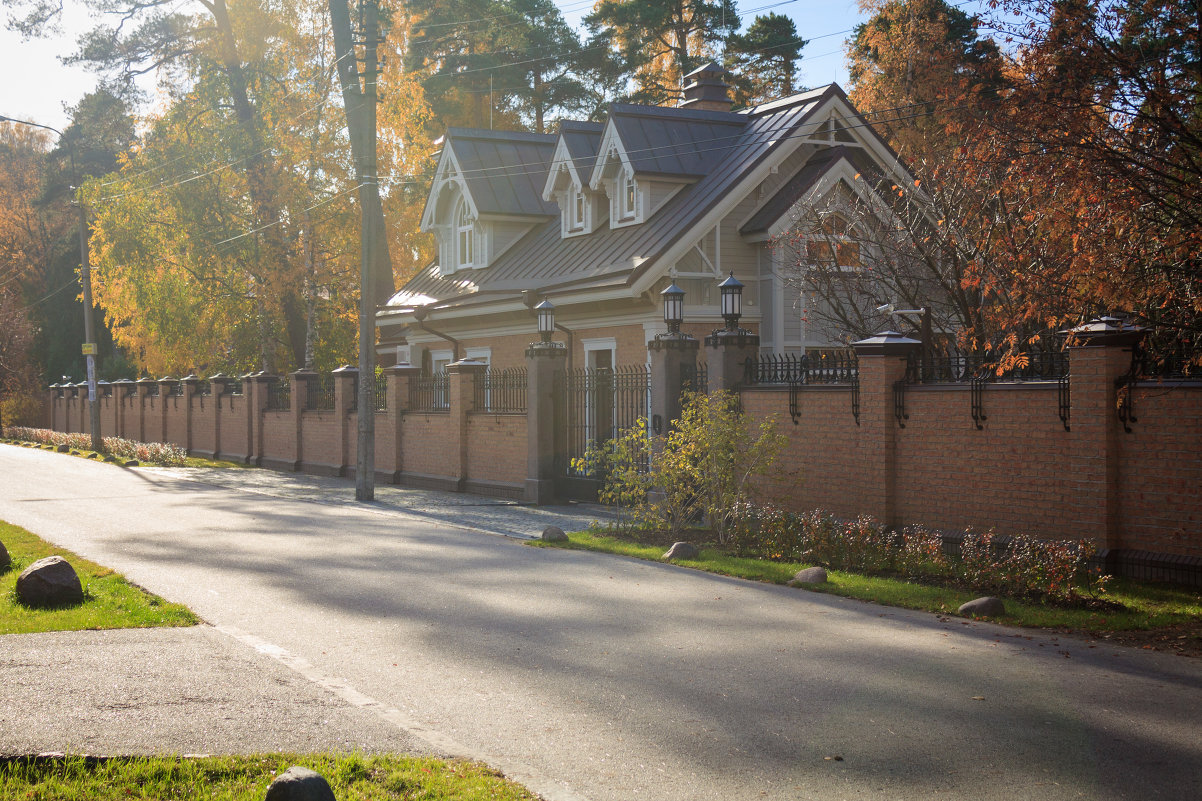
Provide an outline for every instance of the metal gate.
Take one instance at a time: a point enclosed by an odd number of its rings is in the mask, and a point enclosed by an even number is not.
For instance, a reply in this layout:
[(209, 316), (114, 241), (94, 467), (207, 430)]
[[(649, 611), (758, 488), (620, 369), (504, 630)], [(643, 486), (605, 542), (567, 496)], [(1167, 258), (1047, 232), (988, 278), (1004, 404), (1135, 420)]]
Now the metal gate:
[(583, 501), (596, 501), (600, 480), (578, 461), (583, 457), (590, 443), (602, 443), (613, 438), (621, 431), (634, 425), (640, 417), (646, 419), (650, 410), (650, 374), (648, 365), (631, 365), (615, 368), (579, 368), (556, 373), (554, 386), (556, 418), (555, 464), (557, 492), (561, 497)]

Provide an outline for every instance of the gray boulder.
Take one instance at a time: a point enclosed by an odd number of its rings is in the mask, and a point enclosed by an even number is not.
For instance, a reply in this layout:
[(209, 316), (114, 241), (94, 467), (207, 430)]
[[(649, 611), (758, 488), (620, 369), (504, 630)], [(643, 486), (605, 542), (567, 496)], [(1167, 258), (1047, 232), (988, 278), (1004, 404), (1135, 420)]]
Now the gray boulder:
[(558, 542), (567, 541), (568, 538), (563, 530), (556, 526), (547, 526), (542, 532), (541, 539), (550, 542)]
[(265, 801), (336, 801), (333, 791), (325, 778), (315, 771), (299, 766), (293, 766), (277, 777), (269, 786), (266, 793)]
[(824, 568), (816, 566), (804, 569), (796, 573), (792, 580), (787, 583), (791, 586), (797, 586), (805, 584), (815, 584), (826, 583), (828, 580), (828, 575)]
[(80, 581), (73, 567), (60, 556), (50, 556), (37, 561), (24, 570), (17, 579), (16, 588), (18, 597), (22, 603), (31, 606), (62, 606), (80, 603), (83, 599), (83, 593)]
[(957, 611), (962, 615), (982, 617), (997, 617), (1005, 614), (1005, 608), (1002, 600), (995, 597), (981, 597), (968, 602), (960, 606)]
[(11, 559), (3, 543), (0, 541), (0, 572), (6, 571), (11, 565)]
[(674, 543), (668, 551), (661, 557), (666, 560), (695, 560), (699, 558), (700, 554), (699, 548), (695, 545), (687, 542), (679, 541)]

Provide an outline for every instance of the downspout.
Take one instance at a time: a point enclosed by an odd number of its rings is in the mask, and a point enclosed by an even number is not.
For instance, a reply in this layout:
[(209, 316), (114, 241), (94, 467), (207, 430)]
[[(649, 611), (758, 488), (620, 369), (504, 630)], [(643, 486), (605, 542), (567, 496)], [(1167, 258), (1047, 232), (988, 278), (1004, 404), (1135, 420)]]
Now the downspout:
[(414, 310), (413, 315), (418, 327), (423, 331), (434, 336), (450, 342), (453, 347), (452, 351), (453, 355), (452, 361), (456, 362), (460, 360), (460, 342), (456, 339), (450, 336), (432, 329), (425, 325), (424, 321), (428, 312), (423, 306)]

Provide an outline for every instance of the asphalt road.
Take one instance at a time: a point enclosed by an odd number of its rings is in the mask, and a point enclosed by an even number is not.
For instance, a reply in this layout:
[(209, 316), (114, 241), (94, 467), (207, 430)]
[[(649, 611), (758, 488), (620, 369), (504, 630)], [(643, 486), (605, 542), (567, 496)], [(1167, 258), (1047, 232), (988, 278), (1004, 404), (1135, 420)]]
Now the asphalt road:
[(0, 444), (0, 517), (117, 570), (156, 593), (188, 605), (224, 634), (435, 750), (481, 758), (553, 799), (973, 799), (1196, 799), (1202, 796), (1202, 662), (958, 621), (599, 554), (528, 548), (517, 540), (446, 525), (417, 510), (324, 503), (173, 478), (161, 471), (128, 470)]

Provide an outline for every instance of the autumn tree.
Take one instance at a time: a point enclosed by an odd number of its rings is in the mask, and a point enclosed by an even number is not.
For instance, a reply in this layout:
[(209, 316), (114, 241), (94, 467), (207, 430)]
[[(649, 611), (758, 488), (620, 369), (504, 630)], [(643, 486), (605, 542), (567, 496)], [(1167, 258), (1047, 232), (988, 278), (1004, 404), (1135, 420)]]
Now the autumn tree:
[(683, 77), (710, 59), (715, 58), (722, 42), (741, 26), (735, 0), (600, 0), (591, 14), (584, 20), (593, 36), (590, 47), (609, 48), (625, 68), (631, 85), (628, 96), (632, 101), (657, 105), (670, 105), (680, 100)]
[(732, 34), (727, 41), (726, 56), (728, 67), (731, 71), (735, 88), (734, 103), (736, 108), (751, 106), (790, 95), (796, 91), (795, 80), (797, 65), (806, 41), (799, 36), (793, 19), (770, 11), (768, 15), (757, 15), (746, 32)]

